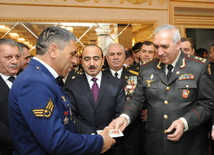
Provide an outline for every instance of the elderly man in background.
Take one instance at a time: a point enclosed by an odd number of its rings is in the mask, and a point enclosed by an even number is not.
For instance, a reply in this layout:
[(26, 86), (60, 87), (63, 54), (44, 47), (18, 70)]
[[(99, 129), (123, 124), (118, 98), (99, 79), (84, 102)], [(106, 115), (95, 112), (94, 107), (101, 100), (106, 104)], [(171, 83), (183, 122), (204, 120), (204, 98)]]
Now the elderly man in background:
[(19, 70), (20, 56), (18, 45), (16, 42), (10, 39), (0, 39), (0, 154), (3, 155), (12, 155), (13, 148), (12, 147), (12, 138), (9, 129), (9, 123), (8, 104), (8, 96), (14, 80)]

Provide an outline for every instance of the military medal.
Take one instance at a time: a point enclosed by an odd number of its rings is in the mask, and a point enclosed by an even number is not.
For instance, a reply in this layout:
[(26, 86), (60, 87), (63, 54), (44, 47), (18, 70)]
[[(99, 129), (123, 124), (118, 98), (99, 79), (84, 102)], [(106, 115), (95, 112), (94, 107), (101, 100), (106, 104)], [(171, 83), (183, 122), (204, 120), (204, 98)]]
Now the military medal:
[(68, 119), (69, 121), (68, 116), (68, 111), (65, 111), (64, 114), (65, 118), (64, 119), (64, 125), (67, 125), (68, 123)]
[(155, 81), (153, 80), (145, 80), (147, 83), (148, 87), (150, 87), (151, 82)]
[(70, 117), (71, 123), (72, 121), (72, 114), (71, 107), (69, 107)]

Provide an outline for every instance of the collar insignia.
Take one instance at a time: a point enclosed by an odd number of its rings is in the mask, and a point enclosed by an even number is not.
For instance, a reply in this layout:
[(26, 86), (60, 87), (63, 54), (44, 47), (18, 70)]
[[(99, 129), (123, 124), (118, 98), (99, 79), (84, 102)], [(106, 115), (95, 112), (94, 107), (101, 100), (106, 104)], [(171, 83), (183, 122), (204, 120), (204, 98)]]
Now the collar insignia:
[(160, 63), (161, 65), (161, 61), (160, 60), (157, 66), (158, 69), (161, 69)]

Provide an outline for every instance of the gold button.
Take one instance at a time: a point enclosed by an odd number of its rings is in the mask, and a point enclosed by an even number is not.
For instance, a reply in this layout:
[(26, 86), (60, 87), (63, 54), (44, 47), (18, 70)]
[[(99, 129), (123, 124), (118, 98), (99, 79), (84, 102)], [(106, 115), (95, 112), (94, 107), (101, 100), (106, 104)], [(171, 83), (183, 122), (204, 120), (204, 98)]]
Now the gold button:
[(164, 115), (164, 119), (168, 119), (168, 116), (166, 115)]
[(37, 67), (35, 68), (39, 69), (41, 68)]
[(68, 107), (71, 105), (67, 104)]
[(167, 99), (166, 101), (165, 99), (164, 104), (166, 104), (167, 106), (168, 102)]
[(189, 85), (186, 85), (187, 88), (189, 88)]
[(164, 130), (165, 135), (167, 132), (167, 130)]
[(170, 90), (170, 87), (168, 86), (167, 85), (166, 90)]

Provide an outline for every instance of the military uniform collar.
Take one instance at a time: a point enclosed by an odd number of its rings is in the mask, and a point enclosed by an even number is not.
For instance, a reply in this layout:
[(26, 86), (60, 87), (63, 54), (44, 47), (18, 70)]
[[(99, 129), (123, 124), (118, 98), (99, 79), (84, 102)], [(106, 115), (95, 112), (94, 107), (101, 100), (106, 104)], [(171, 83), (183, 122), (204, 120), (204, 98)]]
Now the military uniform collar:
[(58, 76), (57, 72), (51, 67), (46, 63), (40, 59), (36, 57), (33, 57), (33, 59), (39, 62), (46, 67), (46, 68), (54, 77), (55, 78), (59, 77)]

